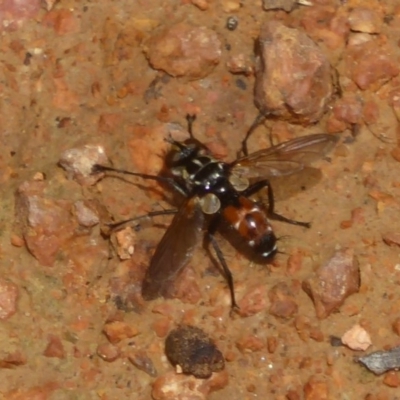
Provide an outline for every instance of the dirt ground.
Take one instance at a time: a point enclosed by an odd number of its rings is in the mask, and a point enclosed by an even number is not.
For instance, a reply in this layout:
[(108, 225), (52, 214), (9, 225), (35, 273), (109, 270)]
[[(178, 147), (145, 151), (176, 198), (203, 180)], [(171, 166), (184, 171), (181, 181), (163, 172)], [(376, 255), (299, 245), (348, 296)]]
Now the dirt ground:
[[(296, 5), (290, 13), (280, 10), (265, 11), (260, 0), (227, 0), (45, 1), (9, 1), (0, 2), (1, 37), (0, 124), (1, 241), (0, 246), (0, 392), (4, 399), (179, 399), (344, 399), (399, 400), (400, 374), (394, 370), (377, 376), (354, 361), (355, 356), (400, 345), (399, 170), (400, 152), (398, 130), (400, 89), (399, 66), (400, 2), (312, 0), (311, 5)], [(171, 218), (165, 215), (142, 224), (133, 233), (133, 257), (121, 261), (96, 223), (77, 224), (78, 204), (86, 204), (102, 222), (115, 221), (171, 207), (172, 196), (156, 183), (108, 177), (91, 186), (70, 179), (58, 163), (64, 151), (88, 145), (102, 145), (113, 166), (154, 175), (160, 171), (168, 145), (164, 140), (171, 133), (184, 140), (185, 114), (196, 113), (195, 133), (220, 159), (234, 160), (245, 133), (258, 113), (254, 103), (254, 43), (264, 22), (273, 19), (304, 32), (316, 42), (338, 74), (341, 92), (335, 95), (318, 123), (304, 126), (279, 120), (268, 121), (250, 138), (250, 151), (269, 146), (269, 133), (276, 142), (323, 131), (341, 137), (330, 156), (314, 165), (319, 169), (276, 181), (276, 210), (287, 217), (313, 223), (309, 229), (272, 221), (281, 251), (270, 264), (261, 266), (250, 261), (219, 236), (218, 240), (234, 276), (238, 301), (249, 312), (231, 316), (229, 290), (200, 243), (179, 282), (177, 299), (140, 300), (140, 283), (154, 250)], [(184, 21), (214, 31), (222, 49), (216, 63), (191, 75), (173, 77), (152, 68), (145, 53), (148, 40), (165, 27)], [(195, 325), (209, 334), (225, 357), (225, 369), (210, 380), (196, 397), (159, 394), (167, 377), (192, 388), (204, 382), (178, 375), (164, 355), (165, 336), (180, 323)], [(303, 289), (303, 282), (338, 251), (349, 249), (357, 260), (361, 278), (360, 289), (328, 316), (318, 319), (314, 303)], [(331, 336), (340, 337), (357, 323), (369, 333), (372, 344), (365, 352), (331, 344)], [(275, 288), (284, 283), (295, 310), (285, 317), (270, 313)], [(244, 68), (233, 74), (232, 59), (244, 58)], [(237, 16), (237, 29), (227, 29), (227, 18)], [(368, 42), (363, 51), (353, 49)]]

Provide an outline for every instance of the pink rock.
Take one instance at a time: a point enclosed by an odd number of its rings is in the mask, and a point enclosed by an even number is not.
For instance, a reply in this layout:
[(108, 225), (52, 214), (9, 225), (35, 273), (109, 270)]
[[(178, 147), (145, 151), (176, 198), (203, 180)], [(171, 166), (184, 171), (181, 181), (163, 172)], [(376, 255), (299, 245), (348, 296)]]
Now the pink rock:
[(65, 358), (66, 354), (65, 353), (64, 347), (59, 337), (55, 335), (52, 334), (48, 336), (48, 344), (43, 354), (46, 357), (50, 357), (61, 358), (59, 359)]
[(59, 163), (67, 172), (69, 178), (74, 179), (80, 184), (84, 186), (93, 185), (105, 175), (102, 173), (92, 173), (92, 169), (95, 164), (107, 164), (108, 160), (103, 147), (98, 145), (86, 145), (80, 148), (75, 148), (64, 151), (61, 156)]
[(59, 250), (73, 235), (77, 224), (71, 214), (71, 203), (64, 200), (55, 200), (44, 196), (43, 193), (46, 183), (42, 182), (32, 181), (21, 184), (16, 193), (16, 209), (17, 221), (29, 250), (42, 265), (49, 266), (53, 265)]
[(91, 227), (96, 225), (100, 222), (98, 212), (86, 201), (79, 200), (74, 203), (74, 207), (76, 216), (80, 225), (86, 227)]
[(349, 22), (351, 30), (359, 32), (368, 33), (379, 33), (383, 22), (383, 18), (378, 12), (371, 8), (361, 7), (356, 7), (352, 9), (348, 17)]
[(371, 41), (355, 46), (350, 46), (347, 61), (347, 65), (349, 69), (351, 77), (360, 89), (364, 90), (368, 89), (374, 91), (378, 90), (385, 83), (398, 75), (400, 71), (398, 65), (395, 55), (395, 51), (391, 49), (388, 45), (382, 44), (377, 40), (371, 40)]
[(256, 67), (255, 102), (262, 113), (267, 114), (296, 123), (312, 123), (320, 119), (325, 110), (333, 92), (333, 87), (331, 77), (331, 67), (325, 56), (317, 45), (305, 34), (295, 29), (291, 29), (276, 21), (271, 21), (263, 24), (258, 42), (259, 50)]
[(269, 296), (271, 303), (269, 313), (277, 317), (286, 318), (290, 318), (296, 314), (298, 310), (298, 305), (295, 300), (293, 293), (289, 286), (284, 282), (280, 282), (273, 287), (269, 292)]
[(318, 269), (313, 276), (307, 279), (303, 283), (303, 289), (313, 300), (316, 311), (317, 317), (321, 319), (326, 317), (332, 312), (338, 309), (343, 303), (347, 297), (354, 293), (358, 292), (360, 284), (360, 275), (358, 263), (355, 257), (352, 249), (344, 249), (336, 252), (333, 257)]
[(41, 0), (2, 0), (0, 3), (0, 29), (3, 28), (14, 30), (21, 26), (24, 21), (36, 17), (40, 10), (41, 6)]
[(203, 78), (209, 74), (219, 62), (221, 57), (221, 43), (215, 31), (205, 27), (198, 27), (182, 22), (159, 31), (148, 40), (145, 47), (145, 52), (153, 68), (162, 70), (175, 77), (182, 76), (190, 80), (194, 80)]
[(17, 311), (18, 288), (15, 284), (8, 281), (0, 278), (0, 320), (5, 320), (11, 317)]
[(349, 330), (343, 335), (341, 339), (343, 344), (347, 346), (353, 350), (360, 350), (365, 351), (371, 346), (372, 342), (370, 336), (366, 330), (362, 327), (360, 325), (356, 324)]

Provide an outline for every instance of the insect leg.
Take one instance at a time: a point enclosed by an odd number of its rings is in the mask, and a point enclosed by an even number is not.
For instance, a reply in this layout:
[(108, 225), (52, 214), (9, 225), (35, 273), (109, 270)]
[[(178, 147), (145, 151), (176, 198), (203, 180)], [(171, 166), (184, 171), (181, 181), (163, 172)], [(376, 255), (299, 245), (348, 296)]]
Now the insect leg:
[(243, 196), (247, 197), (252, 195), (258, 192), (262, 189), (266, 187), (267, 188), (268, 202), (268, 207), (267, 212), (269, 217), (280, 221), (295, 225), (302, 226), (308, 228), (312, 225), (308, 222), (304, 222), (293, 220), (278, 214), (274, 211), (275, 205), (273, 190), (269, 180), (265, 179), (255, 183), (248, 188), (243, 192)]
[(231, 298), (231, 309), (240, 309), (236, 302), (234, 290), (234, 286), (233, 277), (231, 272), (227, 264), (223, 254), (214, 235), (217, 228), (218, 222), (218, 217), (214, 222), (210, 224), (207, 233), (207, 239), (212, 245), (219, 261), (223, 269), (224, 274), (227, 281), (230, 292)]
[(248, 154), (247, 142), (249, 138), (251, 135), (259, 125), (263, 123), (267, 116), (261, 113), (260, 112), (248, 130), (245, 137), (242, 142), (242, 148), (241, 150), (244, 156), (247, 156)]
[(121, 169), (118, 169), (111, 167), (95, 164), (92, 168), (92, 173), (105, 172), (113, 172), (128, 175), (136, 176), (143, 179), (154, 180), (160, 182), (165, 183), (170, 186), (184, 196), (188, 196), (187, 190), (185, 188), (172, 178), (165, 177), (161, 176), (138, 173), (133, 172)]
[(187, 113), (186, 118), (188, 125), (188, 130), (189, 134), (192, 139), (194, 138), (193, 131), (193, 124), (196, 119), (196, 115), (194, 114), (188, 114)]
[(144, 219), (154, 217), (156, 216), (167, 215), (175, 214), (179, 211), (176, 209), (166, 209), (168, 210), (163, 210), (150, 212), (144, 215), (138, 216), (114, 223), (108, 224), (106, 224), (110, 231), (113, 231), (126, 224), (132, 222), (138, 221)]

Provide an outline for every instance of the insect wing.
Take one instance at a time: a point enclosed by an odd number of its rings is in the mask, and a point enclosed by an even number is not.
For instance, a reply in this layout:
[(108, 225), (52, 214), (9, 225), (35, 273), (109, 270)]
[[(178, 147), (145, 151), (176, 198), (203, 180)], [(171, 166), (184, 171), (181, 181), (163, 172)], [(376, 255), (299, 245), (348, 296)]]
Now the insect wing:
[(173, 282), (179, 273), (186, 264), (197, 242), (202, 231), (204, 219), (204, 215), (198, 203), (198, 199), (195, 197), (188, 199), (181, 207), (168, 228), (157, 247), (145, 276), (142, 288), (142, 295), (145, 300), (151, 300), (161, 296), (168, 297)]
[(231, 172), (238, 176), (244, 176), (248, 178), (255, 178), (262, 177), (266, 178), (287, 175), (301, 170), (306, 166), (315, 161), (321, 158), (333, 148), (337, 141), (337, 137), (327, 134), (315, 134), (294, 139), (253, 153), (247, 156), (238, 159), (231, 164)]

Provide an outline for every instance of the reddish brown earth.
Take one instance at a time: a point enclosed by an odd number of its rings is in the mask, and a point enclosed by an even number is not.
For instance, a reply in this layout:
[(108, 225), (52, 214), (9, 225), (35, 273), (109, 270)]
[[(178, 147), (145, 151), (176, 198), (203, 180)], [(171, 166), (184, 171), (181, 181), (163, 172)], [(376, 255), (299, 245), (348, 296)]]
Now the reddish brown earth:
[[(400, 113), (400, 2), (312, 0), (309, 7), (289, 1), (263, 1), (209, 0), (63, 1), (9, 0), (1, 2), (0, 135), (1, 232), (0, 253), (0, 391), (2, 398), (15, 400), (112, 399), (254, 399), (301, 400), (343, 399), (392, 400), (398, 398), (400, 372), (392, 371), (377, 376), (354, 361), (354, 357), (400, 345), (400, 201), (400, 137), (398, 132)], [(231, 317), (229, 292), (226, 283), (200, 245), (176, 285), (174, 299), (144, 302), (140, 294), (140, 285), (154, 249), (170, 221), (169, 215), (142, 222), (140, 230), (124, 230), (110, 241), (101, 234), (99, 222), (117, 221), (171, 207), (172, 196), (156, 183), (130, 179), (106, 178), (95, 183), (102, 175), (88, 176), (88, 164), (72, 165), (67, 172), (58, 163), (73, 149), (93, 160), (110, 160), (115, 167), (156, 175), (162, 168), (169, 133), (177, 140), (186, 139), (185, 114), (196, 113), (195, 133), (218, 157), (233, 161), (246, 131), (258, 114), (254, 97), (255, 75), (259, 72), (253, 46), (266, 22), (274, 20), (291, 29), (289, 36), (308, 44), (307, 34), (318, 49), (318, 66), (293, 62), (287, 71), (279, 67), (271, 72), (277, 103), (265, 109), (283, 109), (256, 131), (249, 144), (250, 152), (268, 146), (270, 132), (274, 143), (321, 131), (341, 138), (328, 159), (316, 163), (321, 173), (311, 169), (292, 177), (273, 180), (278, 213), (313, 225), (308, 229), (273, 221), (281, 252), (269, 266), (252, 263), (221, 238), (217, 237), (235, 280), (239, 312)], [(199, 327), (212, 338), (225, 358), (225, 370), (204, 381), (177, 373), (164, 354), (165, 337), (180, 323)], [(331, 344), (330, 336), (341, 337), (355, 326), (373, 343), (365, 352)], [(310, 77), (305, 86), (295, 80), (327, 62), (333, 67), (330, 77), (325, 66), (318, 85), (331, 99), (319, 101)], [(227, 18), (235, 16), (238, 24), (235, 30), (227, 29)], [(299, 51), (292, 60), (310, 53)], [(289, 12), (273, 9), (278, 3)], [(172, 386), (182, 395), (168, 392)], [(316, 124), (307, 125), (318, 114)]]

